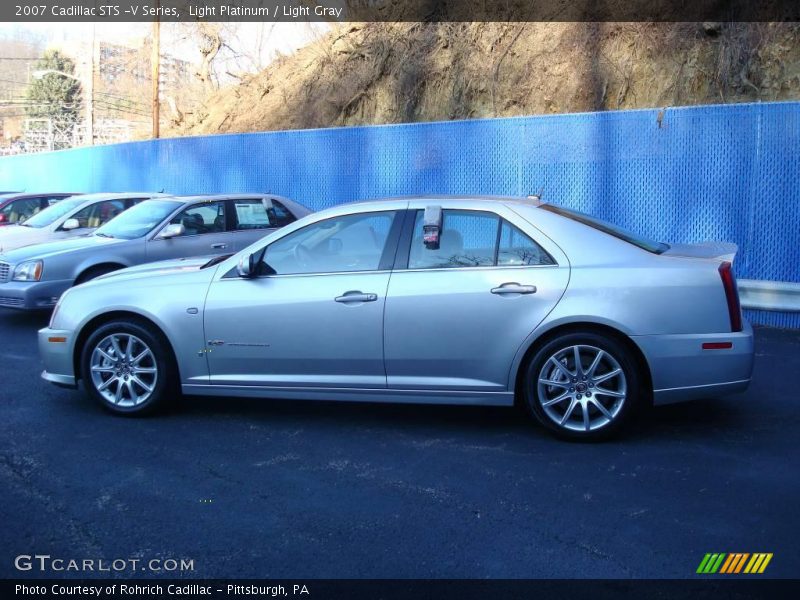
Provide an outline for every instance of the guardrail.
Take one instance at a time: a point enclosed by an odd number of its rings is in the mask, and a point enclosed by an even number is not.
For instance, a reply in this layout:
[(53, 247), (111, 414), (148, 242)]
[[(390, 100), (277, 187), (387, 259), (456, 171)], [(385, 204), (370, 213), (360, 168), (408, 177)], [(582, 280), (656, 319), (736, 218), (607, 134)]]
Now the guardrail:
[(784, 312), (800, 312), (800, 283), (751, 280), (738, 280), (738, 287), (742, 308), (749, 309)]

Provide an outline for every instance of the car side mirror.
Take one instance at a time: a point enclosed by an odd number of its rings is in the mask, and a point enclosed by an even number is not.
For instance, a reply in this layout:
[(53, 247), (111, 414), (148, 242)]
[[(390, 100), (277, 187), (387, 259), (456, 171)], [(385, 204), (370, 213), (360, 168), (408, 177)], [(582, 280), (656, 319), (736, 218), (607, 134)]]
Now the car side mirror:
[(180, 236), (184, 235), (186, 231), (184, 225), (180, 223), (172, 223), (163, 228), (156, 237), (156, 239), (169, 239)]
[(263, 261), (266, 248), (260, 251), (240, 258), (237, 267), (237, 274), (242, 278), (254, 278), (260, 275), (274, 275), (278, 273), (269, 265)]
[(248, 279), (255, 276), (256, 266), (256, 258), (254, 254), (249, 254), (240, 258), (237, 267), (237, 273), (239, 277)]
[(77, 219), (73, 218), (69, 218), (62, 224), (61, 229), (67, 231), (71, 231), (80, 228), (80, 223)]

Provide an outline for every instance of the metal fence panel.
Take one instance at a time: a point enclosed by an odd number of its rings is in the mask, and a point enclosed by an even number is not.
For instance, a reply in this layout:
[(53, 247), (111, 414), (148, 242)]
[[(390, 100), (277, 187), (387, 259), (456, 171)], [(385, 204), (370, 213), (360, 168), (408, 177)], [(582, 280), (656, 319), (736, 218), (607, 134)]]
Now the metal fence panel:
[[(739, 244), (736, 272), (739, 278), (800, 283), (800, 102), (786, 102), (657, 109), (446, 122), (193, 137), (142, 142), (0, 158), (0, 186), (8, 189), (101, 191), (154, 190), (181, 194), (266, 191), (290, 196), (316, 210), (350, 200), (401, 194), (529, 194), (543, 190), (545, 199), (589, 212), (658, 239), (676, 242), (723, 240)], [(747, 311), (753, 322), (800, 329), (800, 313), (772, 311)]]

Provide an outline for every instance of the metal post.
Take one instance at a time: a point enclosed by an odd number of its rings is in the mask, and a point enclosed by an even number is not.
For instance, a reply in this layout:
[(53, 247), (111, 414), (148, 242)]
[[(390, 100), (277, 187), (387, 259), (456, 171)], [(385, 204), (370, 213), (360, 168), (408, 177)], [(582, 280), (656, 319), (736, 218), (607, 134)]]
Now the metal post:
[[(152, 137), (155, 139), (160, 137), (160, 110), (159, 95), (160, 73), (160, 21), (157, 16), (153, 22), (152, 39), (152, 52), (151, 56), (152, 72)], [(156, 1), (156, 8), (160, 6), (160, 1)]]
[(95, 59), (95, 25), (93, 22), (92, 27), (89, 73), (87, 78), (86, 101), (86, 129), (87, 145), (94, 145), (94, 108), (93, 103), (94, 81)]

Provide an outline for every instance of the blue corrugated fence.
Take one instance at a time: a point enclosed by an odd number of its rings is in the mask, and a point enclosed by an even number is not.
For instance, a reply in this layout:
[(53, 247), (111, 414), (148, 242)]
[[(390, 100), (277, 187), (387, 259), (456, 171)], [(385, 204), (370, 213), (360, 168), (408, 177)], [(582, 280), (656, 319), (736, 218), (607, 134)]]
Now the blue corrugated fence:
[[(99, 191), (165, 191), (176, 194), (267, 191), (289, 196), (316, 210), (349, 200), (404, 194), (528, 194), (543, 190), (546, 199), (589, 212), (657, 239), (676, 242), (723, 240), (739, 244), (736, 271), (739, 278), (800, 282), (800, 102), (676, 108), (641, 110), (415, 124), (224, 135), (150, 141), (0, 158), (0, 187), (7, 189)], [(800, 313), (751, 312), (754, 322), (800, 329)]]

